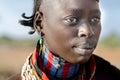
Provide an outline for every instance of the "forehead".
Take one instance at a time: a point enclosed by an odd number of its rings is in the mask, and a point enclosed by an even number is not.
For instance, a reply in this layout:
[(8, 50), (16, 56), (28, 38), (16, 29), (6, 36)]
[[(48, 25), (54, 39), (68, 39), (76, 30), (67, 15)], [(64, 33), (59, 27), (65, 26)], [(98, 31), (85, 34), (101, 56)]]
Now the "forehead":
[(99, 9), (98, 2), (95, 0), (43, 0), (42, 4), (42, 8), (44, 11), (45, 13), (47, 10), (47, 14), (48, 12), (52, 12), (52, 13), (57, 10), (57, 11), (61, 12), (62, 11), (68, 11), (69, 12), (71, 10), (94, 10), (99, 11)]
[[(67, 8), (68, 7), (76, 7), (89, 6), (89, 5), (92, 6), (93, 4), (96, 5), (97, 3), (97, 1), (95, 0), (55, 0), (55, 4), (59, 5), (63, 5), (62, 6)], [(90, 5), (91, 3), (92, 5)]]
[[(92, 4), (96, 5), (98, 2), (95, 0), (42, 0), (42, 5), (47, 6), (49, 9), (50, 6), (55, 7), (62, 5), (63, 7), (67, 6), (65, 7), (70, 6), (68, 7), (72, 6), (70, 7), (77, 5), (75, 6), (80, 5), (82, 8), (83, 4), (85, 6), (91, 3)], [(91, 4), (91, 6), (92, 6), (92, 5)]]

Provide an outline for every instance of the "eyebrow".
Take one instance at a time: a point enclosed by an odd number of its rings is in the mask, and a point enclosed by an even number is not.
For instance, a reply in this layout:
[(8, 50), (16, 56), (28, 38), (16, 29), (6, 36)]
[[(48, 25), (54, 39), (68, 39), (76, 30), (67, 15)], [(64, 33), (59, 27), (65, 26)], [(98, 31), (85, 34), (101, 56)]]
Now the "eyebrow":
[[(71, 9), (70, 11), (75, 13), (76, 14), (81, 14), (85, 11), (82, 9)], [(92, 9), (94, 10), (90, 10), (90, 14), (97, 14), (101, 15), (101, 11), (98, 9)]]
[(90, 11), (91, 14), (96, 13), (97, 14), (101, 14), (101, 11), (99, 9), (95, 9)]
[(83, 10), (81, 9), (72, 9), (69, 11), (78, 12), (83, 12)]
[[(83, 12), (85, 10), (81, 9), (76, 9), (78, 8), (74, 9), (70, 9), (70, 11), (77, 12)], [(91, 13), (100, 13), (102, 12), (98, 9), (94, 9), (89, 12)]]
[(80, 14), (85, 10), (79, 9), (71, 9), (70, 11), (75, 13), (76, 14)]

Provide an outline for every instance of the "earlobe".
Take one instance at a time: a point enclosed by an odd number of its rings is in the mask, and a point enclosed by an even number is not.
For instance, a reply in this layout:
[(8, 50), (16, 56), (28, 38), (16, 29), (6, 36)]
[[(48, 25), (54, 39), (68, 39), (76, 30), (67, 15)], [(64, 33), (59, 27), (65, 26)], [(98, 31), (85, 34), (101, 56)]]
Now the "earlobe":
[(43, 15), (42, 14), (41, 12), (37, 11), (35, 14), (34, 20), (34, 24), (32, 25), (34, 25), (34, 29), (39, 33), (41, 32), (42, 26), (41, 24)]

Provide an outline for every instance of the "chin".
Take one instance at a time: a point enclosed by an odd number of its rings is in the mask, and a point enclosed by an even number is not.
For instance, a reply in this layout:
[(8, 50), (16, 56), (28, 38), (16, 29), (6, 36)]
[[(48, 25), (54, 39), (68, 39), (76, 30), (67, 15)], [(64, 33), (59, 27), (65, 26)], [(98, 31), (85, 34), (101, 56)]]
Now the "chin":
[(90, 59), (85, 59), (79, 62), (80, 64), (84, 64), (88, 62), (89, 60)]
[(83, 56), (85, 57), (82, 56), (78, 58), (76, 58), (72, 61), (69, 61), (74, 64), (78, 64), (79, 63), (80, 64), (84, 64), (88, 62), (91, 56)]
[(89, 60), (91, 56), (84, 56), (86, 57), (82, 57), (79, 63), (82, 64), (87, 63)]

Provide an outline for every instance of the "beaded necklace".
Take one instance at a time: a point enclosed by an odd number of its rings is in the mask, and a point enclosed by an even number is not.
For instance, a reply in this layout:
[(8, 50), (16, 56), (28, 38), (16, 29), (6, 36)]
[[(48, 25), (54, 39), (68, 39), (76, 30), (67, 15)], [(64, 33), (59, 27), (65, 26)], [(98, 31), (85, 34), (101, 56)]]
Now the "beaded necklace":
[[(38, 52), (36, 53), (39, 54), (38, 59), (39, 59), (36, 66), (37, 66), (36, 68), (38, 71), (37, 73), (40, 74), (39, 71), (41, 71), (37, 69), (42, 69), (45, 73), (50, 79), (51, 80), (56, 80), (60, 79), (60, 80), (64, 79), (73, 80), (77, 80), (78, 77), (82, 79), (79, 80), (84, 80), (88, 77), (86, 77), (86, 73), (85, 69), (86, 71), (85, 67), (86, 69), (85, 65), (76, 64), (72, 64), (57, 56), (50, 52), (45, 46), (44, 44), (43, 46), (43, 41), (41, 38), (38, 42), (37, 47), (38, 51), (37, 49)], [(94, 61), (94, 60), (92, 57), (93, 61)], [(38, 66), (39, 64), (41, 66)], [(91, 59), (90, 61), (92, 62)], [(92, 74), (91, 72), (90, 74)]]
[[(29, 59), (29, 61), (27, 58), (27, 63), (30, 63), (28, 64), (24, 63), (26, 64), (23, 66), (22, 73), (22, 77), (25, 77), (21, 80), (26, 80), (28, 79), (25, 79), (29, 77), (30, 79), (28, 80), (91, 80), (95, 80), (95, 75), (94, 77), (96, 66), (96, 62), (95, 64), (94, 56), (91, 56), (91, 57), (87, 63), (83, 65), (77, 64), (74, 65), (57, 56), (56, 56), (47, 49), (42, 43), (44, 41), (39, 40), (35, 49), (33, 53)], [(31, 79), (30, 77), (30, 76), (34, 76), (34, 77), (36, 79)], [(28, 67), (29, 66), (30, 66), (33, 65), (29, 70)], [(36, 78), (35, 75), (38, 75), (39, 79), (37, 79), (37, 76)], [(31, 70), (32, 68), (32, 67), (36, 70)], [(25, 73), (26, 73), (30, 75), (25, 75)], [(33, 73), (31, 74), (29, 74), (29, 72)], [(36, 72), (36, 74), (33, 74), (34, 73)]]

